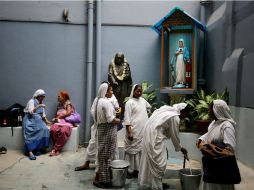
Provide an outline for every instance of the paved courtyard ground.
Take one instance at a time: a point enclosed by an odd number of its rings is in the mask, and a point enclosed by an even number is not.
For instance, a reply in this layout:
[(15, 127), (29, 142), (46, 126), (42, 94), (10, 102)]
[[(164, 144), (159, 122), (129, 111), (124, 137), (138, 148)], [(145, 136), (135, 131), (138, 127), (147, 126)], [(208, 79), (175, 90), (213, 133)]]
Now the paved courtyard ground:
[[(89, 170), (76, 172), (74, 169), (77, 166), (83, 163), (83, 160), (85, 152), (85, 148), (80, 148), (78, 152), (65, 152), (60, 155), (56, 157), (49, 157), (48, 154), (42, 155), (38, 157), (36, 161), (31, 161), (19, 151), (8, 150), (7, 154), (0, 154), (0, 190), (62, 190), (74, 190), (99, 189), (91, 185), (94, 177), (94, 169), (92, 168)], [(236, 186), (236, 190), (252, 190), (254, 186), (254, 171), (246, 166), (239, 162), (239, 167), (241, 172), (242, 178), (242, 183)], [(137, 179), (127, 179), (125, 187), (120, 189), (128, 190), (129, 189), (138, 189)], [(167, 188), (173, 190), (179, 187), (179, 181), (176, 180), (172, 182), (176, 184), (174, 188)]]

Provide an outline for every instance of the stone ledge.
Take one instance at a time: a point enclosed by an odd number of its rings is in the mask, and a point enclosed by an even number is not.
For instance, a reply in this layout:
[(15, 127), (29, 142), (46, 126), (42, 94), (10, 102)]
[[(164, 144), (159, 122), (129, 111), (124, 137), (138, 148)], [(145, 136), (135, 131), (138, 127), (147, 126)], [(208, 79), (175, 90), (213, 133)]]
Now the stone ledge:
[(77, 127), (72, 128), (72, 130), (71, 135), (66, 143), (63, 148), (62, 151), (71, 151), (76, 152), (78, 151), (79, 141), (79, 127), (81, 126), (77, 125)]
[(7, 149), (16, 150), (23, 150), (24, 148), (24, 140), (23, 131), (21, 126), (17, 126), (19, 127), (13, 127), (13, 137), (12, 135), (12, 131), (11, 127), (0, 127), (0, 146), (3, 146), (7, 148)]
[[(13, 137), (12, 135), (12, 131), (11, 127), (0, 127), (0, 147), (4, 146), (5, 147), (8, 149), (15, 150), (24, 150), (24, 142), (23, 131), (21, 126), (17, 126), (19, 127), (13, 127)], [(62, 151), (71, 151), (75, 152), (78, 150), (79, 140), (79, 126), (72, 128), (72, 132), (70, 137), (64, 147)]]

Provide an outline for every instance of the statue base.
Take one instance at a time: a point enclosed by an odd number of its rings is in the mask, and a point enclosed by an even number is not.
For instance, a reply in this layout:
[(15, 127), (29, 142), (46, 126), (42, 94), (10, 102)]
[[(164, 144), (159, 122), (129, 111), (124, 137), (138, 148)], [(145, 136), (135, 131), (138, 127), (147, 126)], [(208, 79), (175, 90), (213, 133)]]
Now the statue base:
[(185, 88), (187, 87), (183, 84), (177, 84), (172, 87), (173, 88)]

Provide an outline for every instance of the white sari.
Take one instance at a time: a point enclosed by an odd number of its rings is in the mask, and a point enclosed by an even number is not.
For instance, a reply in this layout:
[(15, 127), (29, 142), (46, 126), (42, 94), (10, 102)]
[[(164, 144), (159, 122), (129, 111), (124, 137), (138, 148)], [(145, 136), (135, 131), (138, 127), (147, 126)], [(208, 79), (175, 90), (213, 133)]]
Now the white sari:
[(130, 125), (133, 133), (133, 139), (131, 142), (128, 138), (128, 134), (126, 131), (125, 141), (124, 139), (125, 145), (124, 149), (125, 151), (125, 160), (129, 161), (130, 163), (130, 167), (128, 167), (132, 170), (139, 170), (139, 165), (141, 156), (142, 148), (142, 141), (144, 128), (145, 124), (148, 119), (147, 109), (151, 107), (149, 103), (143, 98), (142, 97), (136, 98), (133, 97), (133, 92), (136, 85), (134, 85), (131, 93), (130, 98), (126, 103), (125, 107), (124, 120), (124, 125)]
[(179, 114), (180, 116), (180, 111), (186, 107), (186, 103), (181, 103), (179, 104), (175, 104), (173, 107), (169, 106), (163, 106), (155, 111), (152, 115), (148, 120), (145, 126), (143, 142), (142, 154), (138, 180), (141, 187), (147, 187), (154, 190), (162, 190), (162, 178), (166, 169), (167, 161), (167, 155), (165, 141), (168, 138), (170, 138), (174, 146), (176, 151), (180, 151), (181, 147), (180, 141), (178, 136), (179, 132), (179, 125), (180, 121)]
[[(235, 127), (236, 123), (233, 119), (229, 108), (226, 103), (222, 100), (214, 100), (213, 103), (214, 103), (213, 108), (214, 115), (216, 116), (217, 120), (215, 120), (210, 124), (208, 128), (208, 132), (200, 137), (199, 139), (200, 139), (205, 143), (209, 143), (213, 141), (218, 141), (222, 140), (225, 144), (230, 146), (233, 149), (235, 149), (236, 144), (235, 131)], [(201, 180), (200, 189), (201, 190), (234, 190), (234, 184), (222, 184), (206, 183)]]

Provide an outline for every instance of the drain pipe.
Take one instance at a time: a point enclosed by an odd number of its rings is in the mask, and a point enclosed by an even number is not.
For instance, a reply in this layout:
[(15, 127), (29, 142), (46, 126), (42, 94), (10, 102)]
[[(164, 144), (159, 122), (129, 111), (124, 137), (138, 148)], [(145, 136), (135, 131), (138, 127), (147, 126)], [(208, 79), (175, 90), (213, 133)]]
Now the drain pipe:
[(101, 2), (102, 4), (101, 0), (97, 0), (96, 3), (96, 89), (98, 89), (100, 85), (101, 81)]
[(87, 57), (87, 69), (86, 88), (86, 112), (85, 131), (85, 142), (88, 142), (90, 138), (90, 129), (91, 121), (90, 110), (91, 106), (92, 86), (92, 74), (93, 68), (92, 70), (93, 58), (93, 13), (94, 11), (93, 0), (89, 0), (88, 3), (88, 31)]
[[(202, 88), (204, 87), (206, 81), (205, 80), (205, 70), (206, 52), (206, 43), (207, 37), (205, 32), (200, 32), (199, 53), (199, 61), (198, 71), (199, 69), (198, 76), (198, 86)], [(206, 10), (208, 6), (212, 4), (212, 1), (210, 0), (201, 0), (200, 3), (201, 7), (200, 14), (200, 20), (202, 24), (206, 25)]]

